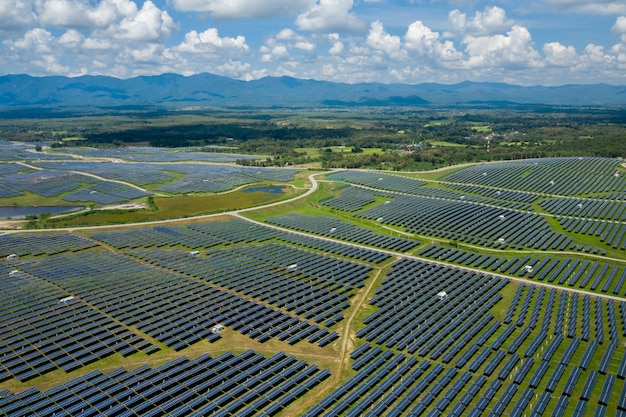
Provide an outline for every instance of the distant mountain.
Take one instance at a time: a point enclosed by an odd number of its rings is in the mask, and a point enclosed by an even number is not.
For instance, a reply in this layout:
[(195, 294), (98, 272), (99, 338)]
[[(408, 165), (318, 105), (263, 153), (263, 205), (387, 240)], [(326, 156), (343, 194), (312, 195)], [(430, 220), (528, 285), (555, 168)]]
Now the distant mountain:
[(467, 82), (451, 85), (428, 83), (415, 85), (370, 83), (351, 84), (299, 79), (288, 77), (269, 77), (247, 82), (205, 73), (187, 77), (176, 74), (168, 74), (122, 79), (101, 76), (63, 77), (34, 77), (26, 75), (8, 75), (0, 77), (0, 109), (32, 107), (57, 108), (147, 106), (155, 106), (172, 108), (193, 107), (265, 107), (402, 106), (477, 106), (493, 107), (532, 105), (626, 105), (626, 86), (597, 85), (566, 85), (555, 87), (528, 87), (497, 83), (485, 83)]

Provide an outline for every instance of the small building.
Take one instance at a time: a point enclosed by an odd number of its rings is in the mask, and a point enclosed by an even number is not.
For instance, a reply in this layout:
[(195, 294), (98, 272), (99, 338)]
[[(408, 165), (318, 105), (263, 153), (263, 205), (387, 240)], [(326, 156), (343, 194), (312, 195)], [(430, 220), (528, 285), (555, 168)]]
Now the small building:
[(189, 256), (197, 256), (201, 253), (198, 251), (191, 251), (190, 253), (189, 251)]
[(11, 254), (7, 256), (6, 255), (6, 260), (9, 261), (15, 260), (19, 257), (18, 256), (17, 254)]
[(70, 301), (74, 300), (75, 297), (73, 296), (70, 296), (63, 298), (59, 300), (59, 303), (61, 303), (65, 304)]
[(447, 298), (448, 294), (444, 291), (442, 291), (437, 293), (437, 296), (439, 300), (443, 300)]
[(527, 273), (532, 273), (533, 271), (533, 267), (530, 265), (525, 265), (522, 269), (522, 274)]
[(293, 270), (297, 269), (298, 266), (295, 262), (294, 264), (288, 265), (286, 269), (289, 271), (293, 271)]
[(20, 272), (17, 270), (11, 270), (8, 274), (11, 276), (16, 274)]

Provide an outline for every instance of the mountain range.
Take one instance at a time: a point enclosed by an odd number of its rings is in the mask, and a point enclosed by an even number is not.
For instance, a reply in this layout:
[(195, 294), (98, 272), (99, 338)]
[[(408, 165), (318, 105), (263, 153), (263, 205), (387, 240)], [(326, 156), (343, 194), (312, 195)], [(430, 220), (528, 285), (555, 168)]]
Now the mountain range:
[(209, 107), (255, 107), (260, 108), (358, 106), (411, 106), (415, 107), (444, 106), (473, 106), (500, 107), (525, 105), (576, 106), (626, 106), (626, 86), (616, 86), (604, 84), (548, 86), (521, 86), (502, 83), (464, 82), (450, 85), (433, 83), (415, 84), (393, 84), (371, 83), (352, 84), (300, 79), (289, 77), (270, 77), (249, 81), (243, 81), (206, 73), (190, 76), (168, 74), (121, 79), (103, 76), (64, 77), (60, 76), (36, 77), (25, 75), (10, 75), (0, 76), (0, 109), (8, 109), (29, 107), (68, 108), (94, 107), (153, 106), (172, 108)]

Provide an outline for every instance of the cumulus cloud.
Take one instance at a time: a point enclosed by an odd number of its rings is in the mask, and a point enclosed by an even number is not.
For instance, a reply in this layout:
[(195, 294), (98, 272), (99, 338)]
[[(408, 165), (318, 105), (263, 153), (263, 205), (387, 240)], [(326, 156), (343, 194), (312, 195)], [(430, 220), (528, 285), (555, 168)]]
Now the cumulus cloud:
[(170, 33), (177, 27), (173, 20), (166, 11), (163, 11), (156, 7), (152, 1), (148, 0), (143, 5), (136, 13), (131, 13), (123, 18), (118, 24), (112, 25), (106, 30), (116, 38), (135, 41), (162, 41), (169, 37)]
[(391, 56), (396, 55), (400, 50), (401, 44), (401, 40), (399, 36), (393, 36), (385, 32), (383, 25), (380, 21), (374, 21), (371, 25), (366, 41), (367, 45), (376, 50), (381, 51)]
[(612, 28), (613, 31), (621, 36), (621, 39), (622, 43), (626, 43), (626, 16), (619, 16), (616, 20), (616, 21)]
[(137, 5), (132, 0), (103, 0), (96, 4), (95, 6), (83, 0), (41, 0), (36, 3), (36, 9), (39, 22), (44, 25), (48, 25), (60, 27), (85, 29), (86, 28), (102, 28), (114, 23), (126, 17), (136, 15), (138, 11)]
[(294, 45), (294, 47), (300, 50), (308, 52), (313, 52), (316, 48), (316, 44), (312, 42), (306, 41), (297, 41)]
[(366, 25), (351, 10), (353, 6), (353, 0), (318, 0), (309, 10), (297, 16), (295, 23), (300, 30), (316, 32), (362, 32), (366, 30)]
[(458, 52), (451, 41), (441, 41), (439, 33), (433, 31), (421, 21), (416, 21), (410, 24), (404, 37), (407, 49), (413, 51), (419, 55), (431, 57), (438, 61), (442, 62), (458, 60), (462, 58), (462, 54)]
[(184, 41), (175, 48), (178, 52), (193, 53), (203, 53), (236, 54), (240, 54), (249, 51), (249, 47), (246, 43), (245, 37), (239, 35), (235, 38), (229, 37), (220, 37), (217, 28), (210, 28), (200, 33), (195, 31), (191, 31), (186, 34)]
[(27, 31), (23, 37), (12, 42), (4, 42), (15, 49), (27, 50), (44, 54), (53, 51), (51, 46), (53, 39), (52, 34), (46, 30), (41, 28), (38, 28)]
[(448, 16), (448, 20), (453, 29), (461, 34), (476, 35), (490, 35), (504, 30), (513, 24), (506, 16), (505, 10), (496, 6), (487, 8), (483, 12), (477, 11), (472, 19), (468, 19), (466, 14), (457, 9), (450, 12)]
[(0, 30), (16, 30), (30, 27), (36, 20), (36, 16), (32, 9), (29, 1), (25, 0), (20, 0), (8, 1), (2, 0), (0, 3)]
[(83, 44), (85, 38), (83, 34), (78, 31), (74, 29), (70, 29), (63, 34), (59, 39), (59, 43), (69, 49), (75, 49), (79, 47)]
[(273, 61), (286, 60), (290, 58), (289, 52), (286, 46), (282, 44), (278, 44), (270, 47), (266, 45), (261, 46), (260, 50), (261, 54), (261, 62), (269, 62)]
[(488, 36), (468, 36), (463, 39), (469, 57), (466, 61), (466, 66), (469, 68), (502, 66), (506, 68), (517, 67), (525, 68), (540, 66), (540, 57), (538, 52), (533, 48), (531, 35), (525, 27), (518, 25), (514, 25), (505, 35), (499, 34)]
[(588, 44), (585, 48), (581, 58), (587, 65), (596, 67), (598, 66), (602, 67), (604, 66), (611, 65), (615, 58), (611, 54), (606, 53), (603, 46), (592, 44)]
[(241, 18), (260, 18), (282, 16), (288, 16), (305, 11), (314, 4), (314, 0), (173, 0), (174, 7), (182, 11), (187, 11), (210, 12), (214, 17), (234, 19)]
[(332, 45), (328, 51), (328, 52), (331, 56), (335, 56), (340, 54), (344, 51), (344, 46), (343, 42), (341, 42), (339, 34), (335, 33), (331, 34), (329, 34), (327, 38), (331, 43)]
[(23, 37), (17, 39), (12, 41), (6, 41), (2, 42), (15, 54), (16, 59), (28, 64), (32, 72), (36, 67), (41, 72), (45, 74), (65, 74), (69, 72), (69, 67), (62, 65), (59, 61), (56, 51), (58, 44), (50, 32), (41, 28), (36, 28), (26, 32)]
[(264, 44), (260, 49), (262, 62), (284, 61), (291, 60), (293, 55), (299, 55), (300, 58), (308, 60), (313, 56), (317, 48), (317, 42), (316, 35), (305, 36), (289, 28), (286, 28), (278, 32), (275, 36), (267, 38)]
[(552, 42), (544, 44), (543, 51), (545, 55), (547, 63), (554, 66), (568, 67), (576, 65), (578, 63), (579, 59), (575, 49), (573, 46), (565, 46), (558, 42)]

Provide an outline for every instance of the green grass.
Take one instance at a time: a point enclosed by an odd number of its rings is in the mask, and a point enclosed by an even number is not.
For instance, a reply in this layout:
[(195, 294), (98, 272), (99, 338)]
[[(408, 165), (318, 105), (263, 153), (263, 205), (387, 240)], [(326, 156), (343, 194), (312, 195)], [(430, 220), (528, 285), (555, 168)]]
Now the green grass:
[(450, 142), (440, 141), (430, 141), (429, 143), (434, 147), (466, 147), (467, 145)]
[(248, 193), (240, 191), (217, 195), (199, 195), (164, 197), (153, 197), (159, 211), (142, 210), (120, 211), (92, 211), (83, 215), (53, 220), (54, 227), (71, 227), (91, 225), (100, 225), (134, 223), (190, 217), (211, 214), (216, 214), (238, 209), (266, 204), (288, 198), (302, 192), (289, 187), (284, 187), (285, 194), (280, 196), (264, 192), (252, 192)]

